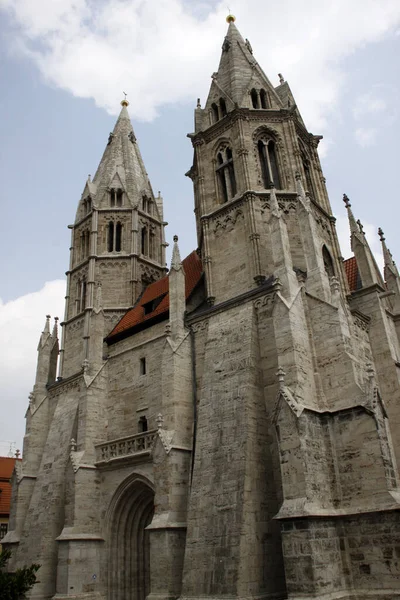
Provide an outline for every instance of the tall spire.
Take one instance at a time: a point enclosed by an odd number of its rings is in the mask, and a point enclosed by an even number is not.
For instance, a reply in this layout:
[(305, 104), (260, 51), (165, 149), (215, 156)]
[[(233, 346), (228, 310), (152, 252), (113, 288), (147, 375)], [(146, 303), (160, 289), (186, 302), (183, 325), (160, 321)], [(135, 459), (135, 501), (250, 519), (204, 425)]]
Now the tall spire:
[(125, 98), (121, 102), (121, 110), (113, 130), (109, 135), (104, 153), (96, 173), (91, 184), (96, 190), (96, 202), (99, 207), (107, 200), (105, 191), (113, 187), (123, 187), (131, 206), (137, 205), (143, 194), (152, 195), (152, 192), (147, 173), (143, 162), (130, 119), (128, 111), (129, 102)]
[(226, 18), (229, 24), (227, 33), (222, 46), (222, 54), (217, 72), (212, 75), (213, 81), (206, 107), (207, 109), (218, 96), (224, 97), (228, 112), (236, 106), (247, 106), (249, 102), (249, 93), (252, 88), (263, 88), (269, 95), (272, 108), (284, 108), (281, 101), (273, 86), (253, 56), (253, 52), (250, 42), (244, 39), (235, 25), (235, 18), (232, 14)]

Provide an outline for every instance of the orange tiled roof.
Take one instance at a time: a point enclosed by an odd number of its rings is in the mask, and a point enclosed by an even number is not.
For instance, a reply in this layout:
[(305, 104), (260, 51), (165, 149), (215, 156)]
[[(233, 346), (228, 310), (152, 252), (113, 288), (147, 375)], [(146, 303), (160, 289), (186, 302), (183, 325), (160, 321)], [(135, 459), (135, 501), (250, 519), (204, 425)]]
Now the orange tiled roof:
[(0, 457), (0, 515), (9, 515), (10, 510), (11, 494), (11, 484), (10, 482), (16, 460), (16, 458), (4, 457)]
[[(168, 312), (169, 308), (169, 278), (166, 276), (149, 285), (136, 305), (125, 314), (107, 337), (108, 341), (114, 336), (131, 329), (158, 316)], [(192, 251), (182, 262), (185, 273), (185, 289), (186, 299), (190, 298), (189, 297), (200, 280), (202, 273), (202, 263), (196, 251)], [(144, 305), (162, 297), (161, 301), (152, 312), (145, 314)]]
[(345, 271), (349, 285), (351, 291), (355, 291), (361, 288), (361, 281), (356, 260), (355, 256), (344, 261), (344, 265)]

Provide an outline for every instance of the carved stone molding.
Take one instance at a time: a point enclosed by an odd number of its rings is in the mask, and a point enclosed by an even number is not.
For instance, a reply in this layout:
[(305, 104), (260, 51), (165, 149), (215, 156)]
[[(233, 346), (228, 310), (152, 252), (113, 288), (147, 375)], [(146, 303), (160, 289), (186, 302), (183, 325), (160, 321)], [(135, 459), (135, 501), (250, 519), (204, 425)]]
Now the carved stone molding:
[(276, 300), (276, 292), (274, 292), (266, 295), (262, 297), (258, 298), (254, 301), (254, 308), (257, 310), (264, 308), (270, 313), (272, 313), (272, 310)]
[(192, 331), (195, 333), (206, 330), (208, 326), (208, 319), (205, 319), (205, 320), (195, 323), (194, 322), (191, 326)]
[(213, 232), (216, 234), (222, 230), (226, 230), (229, 231), (233, 229), (239, 219), (242, 220), (244, 219), (244, 215), (242, 210), (239, 208), (234, 211), (235, 212), (230, 213), (225, 216), (222, 216), (215, 221), (213, 228)]

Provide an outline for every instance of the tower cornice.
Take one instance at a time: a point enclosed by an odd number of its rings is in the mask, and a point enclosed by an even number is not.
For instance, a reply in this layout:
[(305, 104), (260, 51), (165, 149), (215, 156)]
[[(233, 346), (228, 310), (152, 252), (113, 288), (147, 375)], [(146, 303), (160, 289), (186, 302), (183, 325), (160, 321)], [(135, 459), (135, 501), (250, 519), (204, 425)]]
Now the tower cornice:
[[(206, 129), (197, 133), (188, 134), (194, 147), (204, 143), (208, 143), (219, 137), (231, 128), (233, 124), (239, 121), (249, 121), (267, 123), (281, 123), (290, 120), (294, 120), (297, 124), (297, 120), (293, 118), (291, 110), (285, 109), (260, 109), (236, 108), (219, 121), (211, 125)], [(307, 143), (311, 135), (304, 127), (304, 134), (307, 135)]]

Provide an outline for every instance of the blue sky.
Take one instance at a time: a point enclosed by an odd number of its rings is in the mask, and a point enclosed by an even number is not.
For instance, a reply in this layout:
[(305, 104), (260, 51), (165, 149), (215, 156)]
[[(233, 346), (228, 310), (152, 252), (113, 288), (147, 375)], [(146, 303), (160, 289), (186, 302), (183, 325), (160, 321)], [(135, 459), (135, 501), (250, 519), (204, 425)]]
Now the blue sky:
[[(63, 317), (64, 274), (68, 265), (69, 233), (66, 226), (74, 220), (76, 207), (88, 173), (94, 174), (118, 113), (123, 90), (128, 92), (130, 114), (154, 191), (162, 190), (169, 242), (177, 232), (183, 256), (196, 247), (191, 181), (183, 176), (191, 165), (192, 149), (186, 134), (193, 130), (193, 111), (198, 96), (204, 105), (213, 72), (217, 70), (221, 46), (226, 30), (226, 4), (221, 2), (183, 2), (179, 0), (39, 0), (0, 0), (0, 131), (1, 135), (0, 162), (2, 223), (0, 241), (1, 252), (0, 325), (3, 343), (0, 371), (2, 421), (0, 425), (0, 441), (12, 440), (20, 447), (24, 428), (24, 414), (33, 382), (38, 338), (47, 313)], [(271, 4), (258, 0), (237, 0), (230, 5), (242, 35), (250, 39), (256, 59), (276, 86), (280, 71), (289, 82), (309, 130), (324, 137), (321, 147), (323, 167), (345, 257), (349, 255), (344, 207), (341, 200), (344, 191), (350, 197), (356, 218), (362, 218), (373, 250), (380, 252), (376, 228), (382, 226), (395, 259), (400, 260), (398, 178), (398, 155), (400, 80), (400, 3), (396, 0), (333, 1), (328, 5), (312, 0), (300, 4), (292, 0)], [(0, 454), (9, 447), (0, 444)]]

